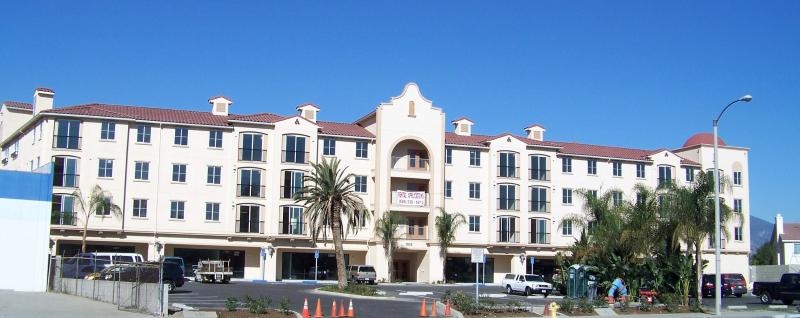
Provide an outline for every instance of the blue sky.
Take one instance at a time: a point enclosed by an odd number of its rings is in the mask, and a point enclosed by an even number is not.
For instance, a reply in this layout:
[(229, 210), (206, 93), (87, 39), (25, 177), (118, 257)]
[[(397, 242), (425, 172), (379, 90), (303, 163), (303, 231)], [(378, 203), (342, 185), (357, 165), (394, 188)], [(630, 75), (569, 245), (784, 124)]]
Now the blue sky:
[(312, 102), (321, 107), (320, 119), (349, 122), (374, 109), (377, 104), (399, 94), (406, 82), (418, 82), (424, 95), (447, 112), (448, 121), (464, 115), (476, 121), (475, 133), (519, 132), (533, 122), (547, 127), (546, 139), (651, 149), (679, 147), (693, 133), (711, 130), (711, 121), (728, 102), (746, 94), (754, 95), (753, 102), (732, 107), (720, 122), (720, 134), (728, 144), (750, 148), (751, 214), (771, 221), (778, 211), (789, 220), (800, 220), (793, 199), (800, 172), (791, 162), (799, 158), (796, 120), (800, 118), (800, 1), (458, 1), (152, 1), (6, 1), (0, 4), (0, 100), (30, 101), (35, 86), (55, 88), (57, 106), (99, 102), (208, 110), (207, 98), (220, 93), (232, 97), (236, 113), (272, 112), (289, 115), (299, 103)]

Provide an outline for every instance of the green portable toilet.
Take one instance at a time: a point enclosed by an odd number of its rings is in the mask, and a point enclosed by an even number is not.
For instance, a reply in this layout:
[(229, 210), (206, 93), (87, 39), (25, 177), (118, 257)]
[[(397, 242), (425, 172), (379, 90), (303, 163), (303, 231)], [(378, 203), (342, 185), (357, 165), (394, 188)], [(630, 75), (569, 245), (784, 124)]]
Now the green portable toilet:
[(567, 298), (581, 298), (586, 297), (588, 280), (587, 267), (581, 264), (574, 264), (568, 269), (567, 292)]

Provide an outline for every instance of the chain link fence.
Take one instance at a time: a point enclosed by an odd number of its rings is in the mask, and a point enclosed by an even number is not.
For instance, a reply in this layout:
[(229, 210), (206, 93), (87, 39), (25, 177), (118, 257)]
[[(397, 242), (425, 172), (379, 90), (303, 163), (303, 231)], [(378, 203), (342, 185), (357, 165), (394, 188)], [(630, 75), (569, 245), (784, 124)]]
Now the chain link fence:
[(162, 316), (166, 316), (169, 292), (177, 284), (182, 285), (182, 280), (178, 282), (164, 277), (164, 270), (165, 264), (161, 262), (128, 262), (117, 259), (104, 259), (92, 257), (70, 257), (54, 256), (50, 260), (48, 283), (48, 289), (53, 292), (65, 293), (117, 305), (118, 309), (129, 311), (142, 312)]

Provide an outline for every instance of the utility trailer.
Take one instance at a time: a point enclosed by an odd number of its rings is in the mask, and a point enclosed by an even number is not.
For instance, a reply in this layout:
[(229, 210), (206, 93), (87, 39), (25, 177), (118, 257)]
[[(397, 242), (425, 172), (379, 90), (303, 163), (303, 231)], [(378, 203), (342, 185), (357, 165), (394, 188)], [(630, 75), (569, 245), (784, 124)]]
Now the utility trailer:
[(230, 266), (230, 261), (224, 260), (200, 260), (197, 265), (197, 268), (195, 272), (195, 282), (210, 282), (212, 283), (217, 282), (228, 283), (230, 280), (233, 274), (232, 268)]

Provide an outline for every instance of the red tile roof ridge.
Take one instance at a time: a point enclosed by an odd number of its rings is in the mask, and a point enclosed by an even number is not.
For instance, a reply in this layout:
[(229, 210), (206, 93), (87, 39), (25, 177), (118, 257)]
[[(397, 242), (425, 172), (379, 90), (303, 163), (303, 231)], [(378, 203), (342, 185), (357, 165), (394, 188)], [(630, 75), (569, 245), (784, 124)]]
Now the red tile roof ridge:
[(455, 119), (450, 122), (453, 123), (454, 123), (458, 121), (465, 120), (469, 121), (474, 123), (474, 121), (469, 118), (465, 116), (461, 116), (461, 117)]
[(800, 240), (800, 223), (784, 223), (784, 233), (781, 238), (785, 241), (786, 240)]
[(12, 101), (8, 100), (3, 102), (7, 107), (14, 108), (30, 110), (34, 109), (33, 108), (33, 104), (24, 102)]
[(233, 102), (233, 100), (227, 96), (223, 95), (215, 95), (208, 98), (209, 101), (219, 98), (223, 98), (231, 102)]
[(45, 87), (38, 87), (40, 88), (36, 88), (35, 91), (40, 91), (54, 94), (55, 93), (53, 89)]

